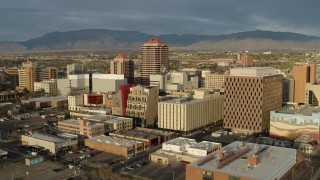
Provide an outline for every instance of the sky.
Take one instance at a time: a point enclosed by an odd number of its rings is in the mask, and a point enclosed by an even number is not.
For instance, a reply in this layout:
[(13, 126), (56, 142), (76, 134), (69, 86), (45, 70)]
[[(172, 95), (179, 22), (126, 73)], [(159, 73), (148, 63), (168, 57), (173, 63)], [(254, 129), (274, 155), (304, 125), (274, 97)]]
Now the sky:
[(65, 31), (85, 29), (98, 29), (131, 30), (155, 35), (164, 34), (204, 34), (208, 35), (227, 34), (237, 32), (256, 30), (284, 31), (300, 33), (310, 35), (320, 36), (320, 0), (309, 0), (305, 1), (299, 0), (0, 0), (0, 41), (23, 41), (55, 31)]

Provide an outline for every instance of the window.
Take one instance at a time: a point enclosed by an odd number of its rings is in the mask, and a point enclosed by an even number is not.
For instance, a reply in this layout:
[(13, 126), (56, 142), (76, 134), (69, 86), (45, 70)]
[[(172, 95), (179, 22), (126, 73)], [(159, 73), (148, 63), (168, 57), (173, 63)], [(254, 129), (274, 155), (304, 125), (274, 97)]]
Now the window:
[(228, 179), (231, 180), (240, 180), (240, 177), (232, 176), (230, 175)]
[(213, 173), (214, 172), (204, 171), (203, 172), (203, 180), (214, 180)]

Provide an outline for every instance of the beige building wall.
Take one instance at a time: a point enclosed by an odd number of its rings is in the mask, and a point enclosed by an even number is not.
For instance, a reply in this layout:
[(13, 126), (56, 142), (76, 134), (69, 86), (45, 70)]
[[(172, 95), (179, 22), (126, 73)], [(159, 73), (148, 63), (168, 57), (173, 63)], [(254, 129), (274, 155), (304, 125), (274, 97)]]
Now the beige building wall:
[(75, 95), (73, 96), (68, 96), (68, 109), (71, 111), (77, 111), (77, 107), (79, 106), (83, 106), (84, 102), (83, 97), (82, 95)]
[(66, 140), (65, 142), (55, 143), (56, 142), (47, 141), (42, 139), (38, 139), (30, 136), (22, 135), (21, 137), (21, 141), (23, 145), (32, 146), (39, 146), (44, 147), (44, 148), (49, 150), (51, 153), (55, 153), (58, 148), (61, 148), (70, 146), (77, 145), (78, 141), (76, 140), (70, 141)]
[[(262, 69), (261, 68), (262, 72), (254, 72), (255, 70), (253, 68), (251, 73), (247, 70), (243, 69), (243, 73), (249, 73), (249, 76), (235, 76), (231, 75), (226, 77), (225, 89), (224, 118), (224, 128), (230, 128), (236, 131), (261, 132), (269, 129), (270, 121), (270, 111), (282, 107), (282, 75), (276, 75), (264, 76), (269, 73), (266, 69)], [(252, 74), (258, 75), (253, 77)], [(256, 71), (260, 71), (258, 68)]]
[(158, 124), (158, 128), (168, 129), (187, 132), (195, 130), (206, 126), (210, 124), (214, 124), (215, 123), (223, 118), (223, 106), (224, 100), (223, 96), (219, 96), (208, 98), (196, 100), (187, 101), (183, 98), (169, 101), (159, 102), (158, 115), (159, 115)]
[(157, 87), (146, 87), (137, 86), (130, 88), (130, 92), (128, 98), (127, 105), (126, 114), (128, 117), (139, 118), (142, 120), (142, 126), (146, 126), (154, 124), (157, 118), (158, 112), (158, 94), (159, 92)]
[(305, 105), (317, 106), (317, 107), (319, 106), (320, 96), (320, 84), (313, 84), (307, 83), (305, 87)]
[(111, 130), (119, 131), (120, 130), (131, 130), (133, 127), (133, 120), (130, 118), (125, 118), (121, 120), (108, 121), (104, 122), (109, 126), (110, 129), (111, 127)]
[(57, 84), (56, 80), (43, 80), (45, 81), (38, 82), (34, 82), (34, 91), (41, 91), (43, 89), (45, 93), (52, 95), (57, 95)]
[(74, 121), (79, 121), (79, 124), (71, 123), (70, 123), (67, 121), (59, 121), (58, 124), (58, 129), (63, 132), (71, 133), (76, 134), (83, 135), (90, 138), (104, 134), (104, 125), (102, 124), (96, 124), (92, 125), (88, 122), (90, 121), (80, 120), (76, 120)]
[(225, 79), (225, 75), (223, 74), (214, 74), (206, 73), (205, 76), (205, 88), (219, 89), (224, 86)]
[(297, 66), (293, 68), (293, 78), (295, 82), (294, 87), (294, 102), (299, 103), (305, 103), (305, 93), (306, 83), (315, 84), (317, 83), (316, 74), (316, 65), (314, 64), (306, 64), (302, 66)]

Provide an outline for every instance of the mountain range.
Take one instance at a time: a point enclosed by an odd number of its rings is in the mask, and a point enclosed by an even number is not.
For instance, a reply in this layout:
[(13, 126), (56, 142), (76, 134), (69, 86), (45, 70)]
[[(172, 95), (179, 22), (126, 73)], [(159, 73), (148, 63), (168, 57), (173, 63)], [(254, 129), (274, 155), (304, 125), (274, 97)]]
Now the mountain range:
[[(158, 35), (157, 37), (163, 40), (168, 45), (170, 49), (201, 50), (223, 50), (221, 51), (231, 50), (269, 51), (290, 50), (308, 51), (320, 49), (320, 38), (315, 36), (309, 36), (301, 34), (288, 32), (278, 32), (257, 30), (255, 31), (240, 32), (231, 34), (213, 35), (207, 35), (185, 34), (184, 35), (170, 34)], [(62, 32), (54, 32), (48, 33), (40, 37), (33, 38), (23, 42), (0, 42), (0, 53), (16, 53), (37, 52), (70, 51), (109, 51), (132, 50), (139, 51), (142, 44), (154, 36), (154, 35), (143, 33), (136, 31), (129, 31), (102, 29), (86, 29), (84, 30)]]

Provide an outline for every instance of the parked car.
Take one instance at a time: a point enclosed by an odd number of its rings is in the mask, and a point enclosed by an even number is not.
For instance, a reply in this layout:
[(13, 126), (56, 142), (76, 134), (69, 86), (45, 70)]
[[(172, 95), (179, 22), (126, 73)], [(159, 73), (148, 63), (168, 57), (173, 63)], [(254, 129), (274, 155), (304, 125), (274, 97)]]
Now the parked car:
[(131, 166), (128, 166), (127, 169), (131, 170), (135, 169)]

